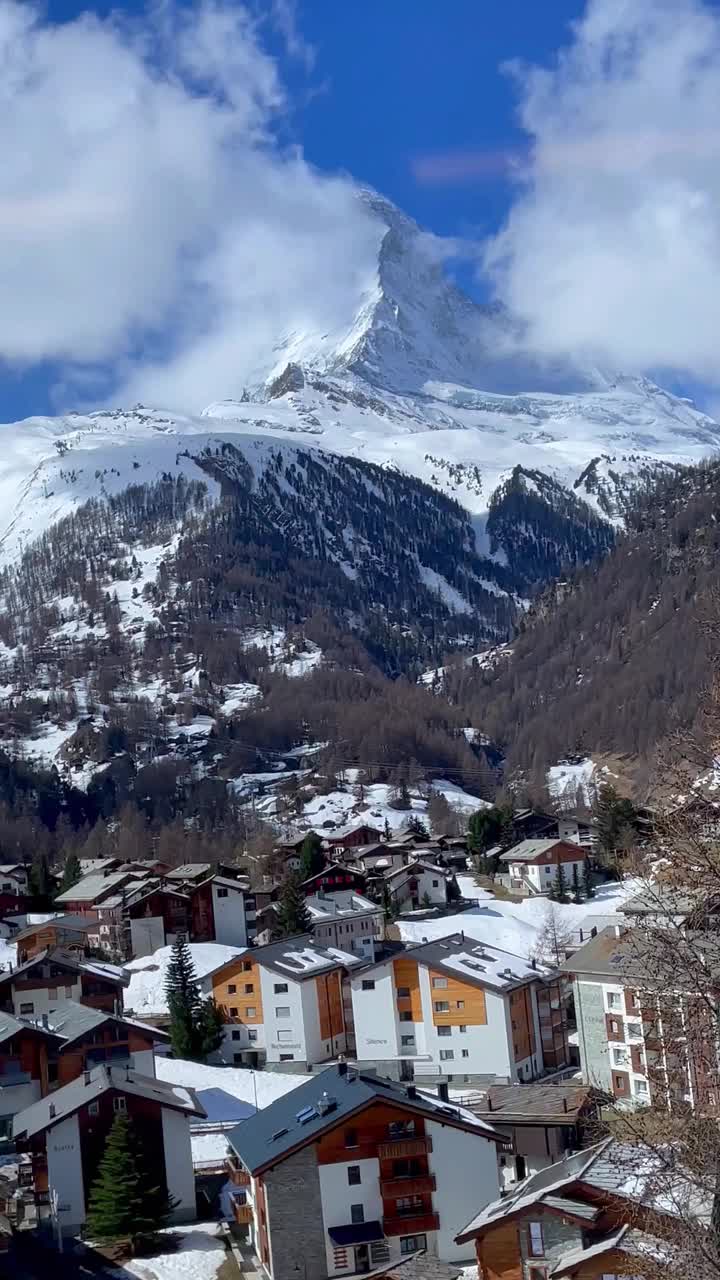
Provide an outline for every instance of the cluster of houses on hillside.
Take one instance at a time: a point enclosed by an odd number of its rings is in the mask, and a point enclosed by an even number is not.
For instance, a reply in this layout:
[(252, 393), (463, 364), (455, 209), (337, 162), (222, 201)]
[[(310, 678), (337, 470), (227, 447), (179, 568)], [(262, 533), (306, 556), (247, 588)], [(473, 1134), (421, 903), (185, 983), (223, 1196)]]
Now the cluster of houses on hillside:
[[(6, 1214), (15, 1230), (31, 1226), (73, 1236), (85, 1228), (89, 1192), (115, 1115), (128, 1115), (149, 1138), (157, 1176), (174, 1196), (176, 1221), (190, 1221), (211, 1202), (269, 1280), (318, 1280), (365, 1275), (392, 1280), (454, 1280), (474, 1256), (481, 1280), (607, 1280), (639, 1274), (641, 1257), (671, 1258), (675, 1208), (669, 1195), (650, 1203), (650, 1161), (607, 1135), (604, 1109), (680, 1101), (690, 1109), (715, 1103), (719, 1064), (696, 1055), (697, 991), (674, 989), (672, 1023), (664, 990), (651, 992), (635, 943), (641, 921), (658, 918), (708, 940), (703, 953), (713, 960), (717, 911), (688, 894), (632, 898), (609, 926), (591, 925), (555, 968), (500, 949), (462, 931), (450, 887), (468, 852), (456, 842), (430, 843), (409, 833), (385, 840), (367, 826), (346, 831), (326, 852), (326, 865), (302, 884), (311, 925), (303, 935), (277, 939), (274, 885), (257, 890), (232, 866), (94, 863), (60, 901), (63, 912), (15, 931), (18, 964), (0, 975), (0, 1142), (16, 1159), (15, 1185), (0, 1167), (0, 1248)], [(224, 1037), (216, 1063), (295, 1075), (298, 1083), (259, 1111), (224, 1092), (168, 1082), (156, 1064), (168, 1051), (167, 1017), (142, 1018), (132, 1006), (130, 969), (110, 958), (148, 958), (177, 937), (224, 944), (200, 983), (223, 1012)], [(569, 881), (584, 874), (593, 832), (546, 827), (547, 815), (518, 814), (517, 842), (500, 857), (501, 874), (518, 894), (546, 896), (560, 865)], [(397, 907), (428, 921), (428, 936), (403, 944), (388, 928), (388, 892), (395, 877), (403, 886)], [(300, 870), (299, 843), (292, 839), (277, 849), (289, 869)], [(456, 914), (443, 933), (441, 918), (450, 905)]]

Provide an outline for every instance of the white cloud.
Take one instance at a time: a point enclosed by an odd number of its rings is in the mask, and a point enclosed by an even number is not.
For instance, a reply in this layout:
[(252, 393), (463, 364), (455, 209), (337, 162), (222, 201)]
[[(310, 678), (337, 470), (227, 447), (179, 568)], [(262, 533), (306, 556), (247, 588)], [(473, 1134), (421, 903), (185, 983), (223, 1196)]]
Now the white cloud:
[[(272, 339), (303, 327), (319, 334), (345, 326), (355, 303), (372, 283), (379, 230), (363, 208), (350, 181), (316, 174), (296, 150), (284, 150), (275, 139), (288, 107), (275, 63), (262, 48), (262, 29), (248, 5), (207, 1), (194, 8), (161, 4), (139, 25), (87, 15), (61, 25), (48, 24), (32, 6), (0, 0), (0, 296), (0, 359), (20, 368), (45, 360), (60, 364), (62, 385), (86, 392), (98, 375), (118, 387), (116, 395), (199, 408), (210, 399), (237, 394), (250, 376), (266, 371)], [(281, 3), (275, 16), (297, 56), (309, 57), (294, 27), (292, 5)]]
[(720, 385), (720, 13), (698, 0), (592, 0), (551, 69), (512, 67), (521, 98), (521, 122), (534, 142), (531, 161), (521, 174), (517, 198), (503, 230), (486, 248), (485, 263), (500, 297), (529, 324), (529, 342), (545, 353), (574, 352), (616, 370), (665, 368)]

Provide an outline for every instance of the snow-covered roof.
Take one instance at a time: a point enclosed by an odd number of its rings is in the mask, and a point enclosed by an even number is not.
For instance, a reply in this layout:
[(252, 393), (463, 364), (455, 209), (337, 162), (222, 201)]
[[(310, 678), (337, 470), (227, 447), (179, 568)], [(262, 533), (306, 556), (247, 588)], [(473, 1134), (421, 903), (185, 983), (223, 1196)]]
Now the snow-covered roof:
[(363, 915), (370, 913), (378, 914), (382, 912), (382, 908), (367, 898), (353, 890), (345, 890), (327, 896), (315, 895), (305, 898), (305, 904), (311, 915), (314, 923), (340, 916), (345, 917)]
[[(473, 985), (498, 991), (504, 991), (551, 975), (552, 970), (535, 962), (466, 937), (464, 933), (457, 933), (409, 947), (406, 952), (416, 962), (461, 978)], [(367, 972), (389, 962), (385, 959), (365, 968)]]
[(357, 957), (336, 947), (325, 947), (315, 940), (312, 935), (306, 934), (290, 939), (284, 939), (253, 950), (253, 958), (257, 964), (271, 969), (297, 981), (302, 981), (318, 974), (340, 968), (354, 969), (365, 962)]

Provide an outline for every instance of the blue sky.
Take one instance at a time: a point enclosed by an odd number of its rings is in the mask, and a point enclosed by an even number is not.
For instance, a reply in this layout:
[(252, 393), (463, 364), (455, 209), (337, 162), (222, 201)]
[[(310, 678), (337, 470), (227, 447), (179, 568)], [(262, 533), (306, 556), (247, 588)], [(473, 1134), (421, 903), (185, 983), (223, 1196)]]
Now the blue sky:
[[(720, 312), (720, 144), (706, 123), (720, 117), (720, 0), (551, 0), (508, 0), (496, 5), (474, 0), (354, 0), (244, 0), (262, 22), (256, 32), (217, 14), (244, 13), (243, 4), (216, 4), (203, 40), (176, 12), (198, 13), (187, 0), (175, 4), (171, 38), (160, 39), (143, 5), (94, 5), (101, 29), (76, 20), (88, 10), (72, 0), (47, 0), (16, 101), (0, 146), (18, 148), (0, 179), (0, 212), (5, 179), (16, 224), (0, 244), (0, 288), (22, 305), (0, 325), (0, 420), (116, 397), (148, 399), (187, 386), (189, 403), (236, 393), (233, 370), (238, 342), (264, 339), (268, 309), (289, 289), (287, 324), (307, 323), (306, 302), (318, 293), (317, 325), (329, 328), (342, 311), (342, 297), (368, 267), (364, 226), (354, 225), (343, 184), (324, 183), (311, 169), (375, 187), (441, 237), (461, 237), (479, 248), (452, 269), (478, 298), (496, 296), (520, 315), (536, 345), (551, 355), (572, 347), (614, 369), (652, 372), (674, 387), (714, 400), (720, 381), (715, 351)], [(108, 20), (111, 12), (155, 33), (146, 51)], [(0, 54), (4, 21), (26, 21), (30, 8), (0, 0)], [(508, 158), (524, 162), (524, 185), (509, 181)], [(158, 69), (172, 76), (174, 100), (158, 84)], [(514, 78), (502, 68), (511, 59), (531, 67)], [(207, 110), (197, 97), (210, 85)], [(309, 241), (316, 221), (320, 248)], [(296, 145), (307, 163), (290, 159)], [(140, 105), (128, 112), (124, 94)]]

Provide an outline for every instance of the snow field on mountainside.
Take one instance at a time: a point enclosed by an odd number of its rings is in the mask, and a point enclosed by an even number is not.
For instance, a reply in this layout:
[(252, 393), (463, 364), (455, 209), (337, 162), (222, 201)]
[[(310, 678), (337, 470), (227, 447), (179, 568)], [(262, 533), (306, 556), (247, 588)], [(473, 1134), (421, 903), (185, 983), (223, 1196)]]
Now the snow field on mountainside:
[[(341, 830), (363, 824), (384, 831), (386, 823), (391, 832), (397, 833), (407, 826), (408, 820), (414, 817), (426, 822), (428, 797), (410, 788), (410, 810), (400, 810), (392, 806), (396, 788), (384, 783), (374, 783), (361, 788), (355, 783), (346, 790), (336, 790), (316, 796), (305, 802), (301, 815), (293, 816), (292, 825), (299, 830), (315, 830), (320, 833)], [(467, 815), (488, 806), (488, 802), (472, 795), (457, 784), (439, 778), (429, 784), (431, 789), (443, 795), (453, 809)], [(266, 798), (269, 802), (265, 809), (259, 803), (257, 810), (268, 815), (274, 811), (272, 798)], [(353, 770), (347, 770), (348, 776), (352, 775)]]
[(531, 957), (538, 945), (550, 911), (554, 912), (561, 931), (573, 932), (582, 925), (589, 930), (592, 926), (592, 917), (598, 917), (598, 926), (603, 928), (603, 917), (611, 917), (642, 887), (638, 881), (609, 882), (596, 888), (595, 897), (580, 904), (549, 903), (545, 898), (527, 899), (521, 902), (508, 902), (493, 897), (490, 891), (478, 887), (471, 875), (458, 875), (458, 884), (464, 898), (477, 900), (477, 906), (467, 911), (435, 919), (417, 920), (400, 917), (397, 922), (402, 941), (415, 943), (438, 938), (462, 931), (469, 937), (526, 958)]
[(596, 791), (603, 783), (609, 781), (612, 775), (608, 767), (596, 765), (590, 757), (573, 763), (563, 762), (550, 768), (547, 773), (547, 783), (550, 793), (558, 800), (567, 799), (570, 808), (575, 808), (577, 800), (578, 792), (582, 793), (583, 801), (586, 805), (591, 806)]

